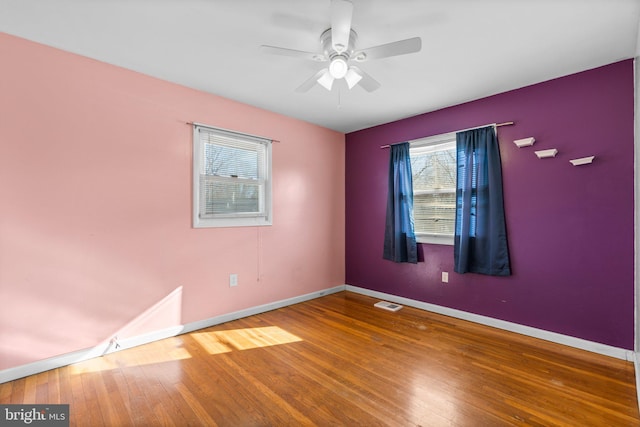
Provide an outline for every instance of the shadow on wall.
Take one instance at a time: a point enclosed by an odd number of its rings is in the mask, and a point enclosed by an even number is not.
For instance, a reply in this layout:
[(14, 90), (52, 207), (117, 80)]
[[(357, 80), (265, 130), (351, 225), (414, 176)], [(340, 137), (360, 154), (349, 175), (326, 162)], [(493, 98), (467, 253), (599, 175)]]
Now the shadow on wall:
[(138, 336), (149, 332), (175, 326), (181, 325), (182, 319), (182, 299), (183, 287), (179, 286), (158, 302), (149, 308), (115, 333), (105, 341), (109, 343), (109, 347), (106, 352), (111, 350), (115, 350), (119, 339)]
[[(167, 331), (172, 328), (171, 334), (174, 335), (181, 332), (182, 328), (181, 322), (182, 302), (182, 286), (175, 289), (166, 296), (122, 327), (109, 334), (93, 347), (71, 353), (67, 363), (72, 363), (103, 355), (122, 348), (121, 343), (128, 341), (138, 341), (146, 334), (156, 331)], [(0, 352), (3, 360), (13, 360), (22, 361), (21, 365), (34, 361), (34, 356), (30, 351), (53, 339), (45, 333), (46, 327), (42, 331), (36, 330), (25, 331), (26, 328), (17, 328), (3, 332), (3, 339), (0, 345)], [(49, 301), (36, 302), (35, 309), (40, 304), (49, 304)], [(64, 339), (61, 335), (54, 339)], [(18, 341), (20, 345), (13, 345)], [(132, 346), (129, 342), (127, 346)]]

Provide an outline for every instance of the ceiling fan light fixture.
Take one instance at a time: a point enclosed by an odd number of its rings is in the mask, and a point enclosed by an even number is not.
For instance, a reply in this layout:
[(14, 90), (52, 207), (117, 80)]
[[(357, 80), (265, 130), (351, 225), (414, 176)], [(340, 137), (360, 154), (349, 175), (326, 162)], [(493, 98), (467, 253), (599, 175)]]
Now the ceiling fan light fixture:
[(348, 67), (347, 62), (342, 56), (337, 56), (331, 60), (329, 67), (329, 74), (335, 79), (339, 79), (343, 78), (347, 75), (348, 71)]
[(350, 90), (357, 85), (367, 92), (372, 92), (378, 89), (381, 85), (367, 73), (357, 67), (355, 63), (419, 52), (422, 46), (421, 37), (415, 37), (375, 46), (362, 50), (357, 50), (356, 46), (358, 37), (357, 33), (351, 27), (354, 4), (354, 0), (329, 0), (331, 4), (331, 26), (320, 35), (320, 40), (321, 51), (316, 53), (266, 45), (260, 46), (263, 52), (279, 55), (302, 58), (318, 62), (327, 62), (328, 66), (319, 70), (294, 90), (299, 93), (308, 91), (317, 84), (331, 92), (334, 80), (344, 79)]
[(327, 72), (325, 68), (325, 72), (317, 79), (318, 84), (319, 84), (329, 91), (331, 91), (334, 80), (335, 80), (333, 76), (331, 76), (330, 72)]
[(356, 70), (352, 67), (348, 71), (344, 77), (347, 83), (349, 89), (351, 89), (361, 80), (363, 76)]

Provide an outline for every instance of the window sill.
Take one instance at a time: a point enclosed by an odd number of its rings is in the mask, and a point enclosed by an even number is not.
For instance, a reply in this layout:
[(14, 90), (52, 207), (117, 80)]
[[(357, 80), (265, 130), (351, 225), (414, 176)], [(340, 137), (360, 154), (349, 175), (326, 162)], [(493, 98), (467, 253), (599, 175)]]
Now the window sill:
[(417, 243), (426, 244), (430, 244), (445, 245), (454, 246), (454, 236), (442, 235), (416, 234), (416, 239)]
[(271, 226), (272, 224), (271, 220), (264, 217), (254, 217), (244, 218), (240, 217), (232, 218), (201, 218), (193, 217), (193, 228), (217, 228), (240, 227), (267, 226)]

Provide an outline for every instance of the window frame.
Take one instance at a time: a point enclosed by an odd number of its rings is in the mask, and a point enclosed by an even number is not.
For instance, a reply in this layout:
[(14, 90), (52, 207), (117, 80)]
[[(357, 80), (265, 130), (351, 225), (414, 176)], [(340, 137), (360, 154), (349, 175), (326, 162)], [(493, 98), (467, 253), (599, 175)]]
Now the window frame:
[[(242, 227), (251, 226), (272, 226), (272, 140), (256, 136), (214, 127), (197, 123), (193, 123), (192, 156), (192, 228)], [(239, 145), (256, 146), (256, 151), (264, 149), (264, 160), (263, 165), (265, 170), (261, 179), (255, 180), (233, 176), (229, 177), (212, 175), (208, 180), (222, 182), (240, 182), (244, 181), (258, 186), (259, 195), (258, 202), (261, 207), (261, 212), (256, 213), (248, 212), (242, 212), (219, 214), (204, 218), (200, 217), (200, 180), (205, 156), (204, 151), (204, 144), (200, 136), (201, 132), (211, 133), (228, 138), (236, 139)]]
[[(452, 148), (455, 150), (456, 136), (456, 132), (447, 133), (431, 136), (409, 141), (410, 147), (410, 157), (411, 155), (411, 150), (427, 147), (434, 147), (442, 145), (449, 145), (454, 144)], [(454, 227), (451, 235), (447, 234), (441, 234), (418, 232), (414, 227), (414, 232), (417, 242), (423, 244), (454, 245), (455, 235), (455, 208), (454, 211)], [(439, 190), (431, 191), (417, 190), (413, 186), (414, 202), (414, 213), (415, 211), (415, 196), (420, 193), (424, 194), (451, 193), (451, 191), (443, 191)], [(457, 180), (457, 166), (455, 161), (452, 167)], [(452, 190), (455, 199), (456, 191), (455, 185)]]

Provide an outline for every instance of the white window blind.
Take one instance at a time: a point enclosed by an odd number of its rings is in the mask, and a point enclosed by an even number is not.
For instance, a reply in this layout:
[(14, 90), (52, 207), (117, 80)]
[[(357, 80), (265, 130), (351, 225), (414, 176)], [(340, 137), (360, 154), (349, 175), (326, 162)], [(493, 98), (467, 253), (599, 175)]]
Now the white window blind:
[(194, 227), (217, 227), (263, 225), (271, 225), (271, 141), (249, 135), (198, 125), (194, 125)]
[(410, 153), (412, 170), (414, 201), (413, 207), (415, 234), (419, 242), (428, 243), (453, 244), (455, 225), (456, 193), (456, 138), (455, 133), (450, 133), (413, 141), (410, 144)]

